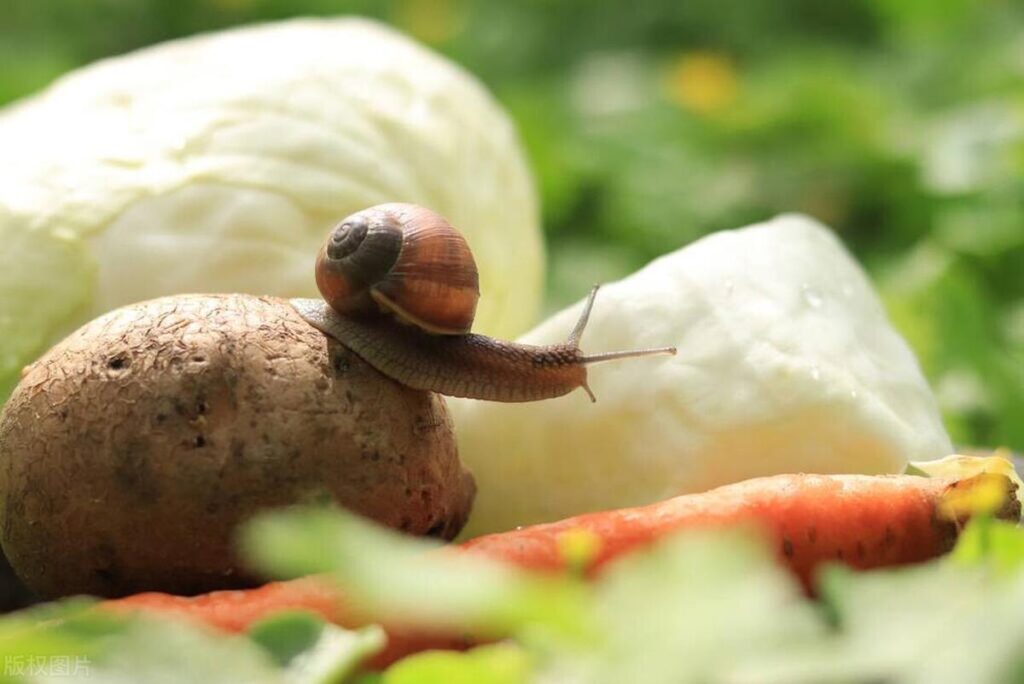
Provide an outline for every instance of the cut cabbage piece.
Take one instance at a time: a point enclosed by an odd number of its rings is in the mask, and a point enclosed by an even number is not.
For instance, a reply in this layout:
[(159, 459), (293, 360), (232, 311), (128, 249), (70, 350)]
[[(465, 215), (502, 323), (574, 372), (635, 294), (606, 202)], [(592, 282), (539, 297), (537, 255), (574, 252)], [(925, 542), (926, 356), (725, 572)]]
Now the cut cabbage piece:
[[(891, 325), (866, 275), (828, 229), (804, 216), (788, 215), (744, 229), (717, 233), (655, 261), (633, 275), (602, 288), (581, 345), (587, 352), (675, 345), (679, 353), (591, 366), (590, 385), (598, 399), (594, 405), (582, 391), (554, 400), (531, 404), (507, 405), (461, 400), (451, 400), (463, 460), (477, 478), (478, 498), (466, 534), (490, 532), (595, 510), (637, 505), (756, 476), (788, 472), (847, 473), (899, 473), (912, 460), (939, 458), (953, 451), (933, 397), (911, 350)], [(557, 314), (520, 339), (523, 343), (544, 344), (564, 340), (579, 313), (582, 302)]]

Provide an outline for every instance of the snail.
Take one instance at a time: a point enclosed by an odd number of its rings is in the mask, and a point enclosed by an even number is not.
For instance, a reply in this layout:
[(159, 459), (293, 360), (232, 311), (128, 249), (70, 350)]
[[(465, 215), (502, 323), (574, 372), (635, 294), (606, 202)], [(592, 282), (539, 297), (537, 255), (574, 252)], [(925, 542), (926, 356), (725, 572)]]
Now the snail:
[(598, 362), (654, 354), (675, 354), (675, 347), (617, 351), (588, 355), (578, 348), (599, 288), (593, 287), (578, 320), (565, 343), (540, 346), (505, 341), (470, 332), (479, 294), (478, 273), (471, 251), (462, 235), (437, 213), (412, 204), (378, 205), (346, 217), (332, 229), (316, 260), (315, 276), (323, 299), (292, 299), (291, 304), (308, 323), (340, 342), (385, 375), (410, 387), (455, 396), (506, 402), (533, 401), (561, 396), (581, 387), (596, 401), (587, 383), (587, 365)]

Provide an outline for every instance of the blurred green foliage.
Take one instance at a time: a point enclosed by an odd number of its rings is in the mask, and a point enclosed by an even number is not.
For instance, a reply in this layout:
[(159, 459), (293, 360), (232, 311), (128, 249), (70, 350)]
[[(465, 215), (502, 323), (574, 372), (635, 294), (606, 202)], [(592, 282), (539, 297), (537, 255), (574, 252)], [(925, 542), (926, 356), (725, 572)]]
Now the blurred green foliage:
[(585, 0), (101, 0), (6, 0), (0, 31), (0, 104), (28, 94), (74, 66), (170, 38), (248, 22), (302, 15), (363, 14), (388, 21), (466, 66), (486, 83), (516, 118), (538, 179), (550, 252), (549, 309), (578, 298), (593, 281), (611, 280), (710, 231), (742, 225), (788, 211), (808, 212), (834, 228), (876, 279), (896, 324), (910, 341), (936, 390), (955, 440), (961, 443), (1024, 449), (1024, 4), (1011, 0), (748, 0), (744, 2), (653, 0), (614, 2)]

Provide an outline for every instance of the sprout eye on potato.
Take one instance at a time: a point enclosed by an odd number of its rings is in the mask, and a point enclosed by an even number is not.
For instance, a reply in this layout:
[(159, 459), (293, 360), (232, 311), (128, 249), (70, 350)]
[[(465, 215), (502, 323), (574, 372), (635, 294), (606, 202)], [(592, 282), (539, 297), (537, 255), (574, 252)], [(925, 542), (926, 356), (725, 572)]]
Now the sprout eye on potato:
[(257, 510), (311, 500), (328, 500), (408, 532), (451, 538), (463, 527), (475, 492), (472, 477), (459, 463), (448, 412), (439, 396), (402, 386), (382, 375), (345, 348), (308, 325), (284, 300), (240, 295), (191, 295), (158, 299), (116, 310), (82, 327), (29, 367), (0, 418), (0, 527), (4, 549), (20, 577), (42, 597), (84, 593), (112, 596), (147, 590), (189, 593), (252, 583), (231, 551), (234, 528)]

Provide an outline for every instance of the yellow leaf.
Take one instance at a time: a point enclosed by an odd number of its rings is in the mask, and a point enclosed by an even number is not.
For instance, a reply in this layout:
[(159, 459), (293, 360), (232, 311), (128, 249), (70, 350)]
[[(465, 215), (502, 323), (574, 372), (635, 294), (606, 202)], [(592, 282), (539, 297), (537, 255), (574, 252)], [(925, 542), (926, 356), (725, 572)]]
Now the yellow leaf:
[(930, 477), (951, 477), (959, 479), (968, 478), (981, 473), (990, 473), (1003, 475), (1011, 480), (1017, 486), (1019, 491), (1024, 491), (1024, 484), (1015, 469), (1009, 451), (1005, 449), (997, 449), (987, 456), (982, 456), (955, 454), (941, 459), (930, 461), (913, 461), (910, 465)]
[(1008, 477), (1002, 474), (990, 473), (981, 473), (972, 477), (959, 480), (946, 491), (938, 507), (940, 517), (950, 520), (962, 520), (981, 515), (994, 515), (1006, 504), (1009, 493), (1015, 488)]

